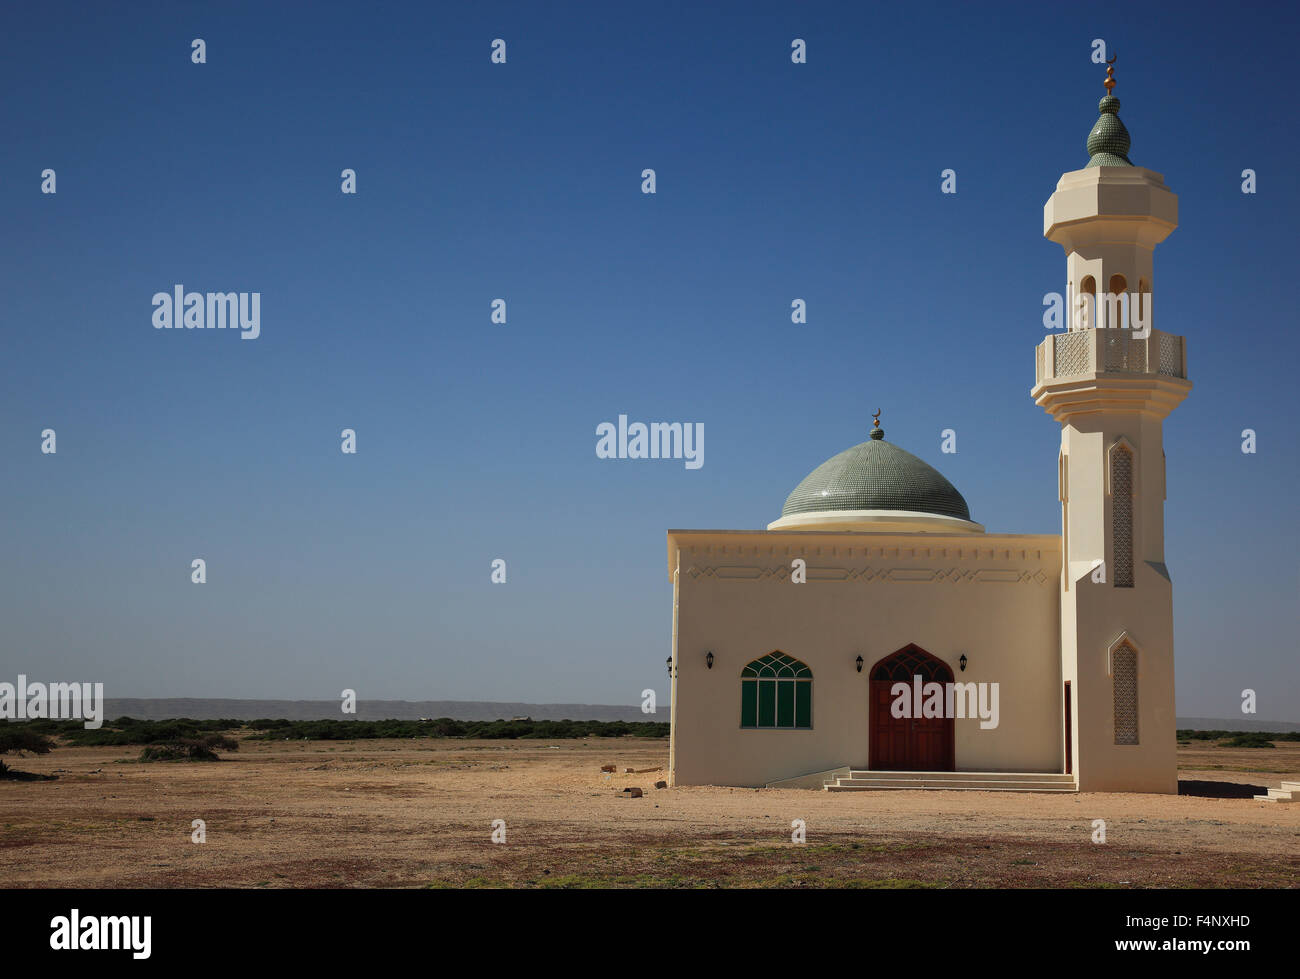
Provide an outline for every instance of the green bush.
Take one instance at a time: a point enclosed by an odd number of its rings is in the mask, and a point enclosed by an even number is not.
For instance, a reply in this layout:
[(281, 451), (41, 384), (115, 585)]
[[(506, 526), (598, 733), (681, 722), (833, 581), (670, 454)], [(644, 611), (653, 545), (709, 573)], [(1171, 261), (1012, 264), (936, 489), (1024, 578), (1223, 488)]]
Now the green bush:
[(184, 760), (193, 761), (220, 761), (219, 756), (205, 740), (186, 739), (169, 742), (149, 744), (142, 749), (139, 760), (143, 762)]
[(1195, 741), (1208, 741), (1223, 742), (1223, 747), (1272, 747), (1266, 742), (1285, 741), (1300, 741), (1300, 731), (1286, 732), (1250, 732), (1219, 730), (1201, 730), (1179, 729), (1176, 733), (1178, 742)]
[(86, 746), (115, 746), (172, 742), (183, 740), (201, 740), (209, 735), (244, 727), (244, 722), (232, 719), (197, 720), (186, 718), (146, 721), (125, 717), (106, 722), (100, 729), (86, 729), (80, 721), (70, 722), (76, 726), (58, 732), (71, 743)]
[(1261, 732), (1245, 732), (1240, 733), (1221, 743), (1221, 747), (1240, 748), (1275, 748), (1272, 735)]
[[(23, 727), (19, 724), (10, 722), (0, 726), (0, 755), (16, 752), (30, 752), (34, 754), (46, 754), (55, 746), (53, 741), (44, 734), (34, 729)], [(0, 778), (14, 778), (18, 773), (11, 769), (0, 758)]]
[(203, 742), (211, 749), (237, 750), (239, 744), (231, 732), (252, 731), (257, 733), (246, 736), (261, 740), (331, 740), (439, 738), (550, 740), (608, 737), (667, 738), (670, 726), (667, 722), (532, 720), (459, 721), (448, 717), (429, 720), (310, 720), (260, 719), (252, 721), (229, 719), (202, 720), (179, 718), (151, 721), (122, 717), (104, 723), (99, 729), (87, 729), (81, 720), (62, 721), (34, 720), (7, 723), (5, 729), (26, 730), (45, 737), (55, 736), (71, 744), (84, 746), (171, 745), (190, 741)]
[[(281, 722), (252, 737), (267, 740), (347, 740), (389, 738), (445, 738), (555, 740), (594, 737), (613, 737), (632, 736), (652, 738), (668, 737), (670, 725), (666, 722), (543, 721), (530, 720), (460, 721), (448, 718), (429, 720), (385, 720), (377, 721), (321, 720)], [(259, 728), (259, 722), (250, 722), (250, 727)]]

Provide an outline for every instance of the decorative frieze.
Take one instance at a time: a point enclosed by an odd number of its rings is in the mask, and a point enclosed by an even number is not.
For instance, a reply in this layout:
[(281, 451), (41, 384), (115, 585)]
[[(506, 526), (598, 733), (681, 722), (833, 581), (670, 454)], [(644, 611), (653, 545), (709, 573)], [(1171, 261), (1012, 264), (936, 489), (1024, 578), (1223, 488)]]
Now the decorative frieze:
[[(858, 568), (816, 567), (808, 565), (807, 582), (866, 582), (979, 583), (1048, 584), (1055, 580), (1041, 569), (989, 568), (968, 568), (964, 567), (932, 568), (899, 567), (879, 568), (868, 567)], [(789, 581), (791, 573), (790, 565), (769, 566), (737, 565), (708, 566), (692, 565), (684, 570), (692, 579)]]

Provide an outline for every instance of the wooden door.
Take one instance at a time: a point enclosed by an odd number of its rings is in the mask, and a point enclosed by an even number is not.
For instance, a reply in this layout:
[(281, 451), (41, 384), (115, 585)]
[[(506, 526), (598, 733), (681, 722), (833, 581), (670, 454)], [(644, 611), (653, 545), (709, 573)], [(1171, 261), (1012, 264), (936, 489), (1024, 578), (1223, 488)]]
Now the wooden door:
[(908, 756), (908, 741), (910, 737), (910, 720), (893, 718), (891, 711), (893, 697), (891, 693), (892, 681), (874, 681), (870, 682), (871, 698), (870, 768), (874, 770), (908, 770), (905, 762)]
[(895, 717), (891, 709), (894, 698), (892, 690), (895, 683), (907, 682), (910, 694), (914, 676), (922, 676), (922, 682), (952, 683), (952, 671), (946, 664), (913, 644), (876, 663), (870, 674), (870, 726), (869, 765), (872, 770), (892, 771), (952, 771), (955, 767), (955, 724), (953, 718)]

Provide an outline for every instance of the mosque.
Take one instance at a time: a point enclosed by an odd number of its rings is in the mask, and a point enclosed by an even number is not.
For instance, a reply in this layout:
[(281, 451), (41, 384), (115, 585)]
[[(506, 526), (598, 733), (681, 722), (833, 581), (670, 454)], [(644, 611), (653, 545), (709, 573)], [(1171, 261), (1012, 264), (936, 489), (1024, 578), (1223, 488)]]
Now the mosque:
[(673, 585), (670, 781), (676, 785), (787, 786), (834, 789), (932, 788), (1176, 793), (1172, 586), (1164, 560), (1165, 461), (1161, 423), (1190, 391), (1184, 337), (1150, 328), (1154, 248), (1177, 227), (1177, 199), (1158, 173), (1132, 164), (1110, 67), (1083, 168), (1063, 174), (1044, 208), (1044, 236), (1065, 249), (1069, 327), (1038, 344), (1032, 398), (1062, 427), (1057, 477), (1061, 514), (1060, 534), (990, 533), (972, 519), (963, 495), (937, 470), (886, 439), (878, 420), (868, 439), (829, 458), (798, 483), (766, 530), (669, 530), (668, 569)]

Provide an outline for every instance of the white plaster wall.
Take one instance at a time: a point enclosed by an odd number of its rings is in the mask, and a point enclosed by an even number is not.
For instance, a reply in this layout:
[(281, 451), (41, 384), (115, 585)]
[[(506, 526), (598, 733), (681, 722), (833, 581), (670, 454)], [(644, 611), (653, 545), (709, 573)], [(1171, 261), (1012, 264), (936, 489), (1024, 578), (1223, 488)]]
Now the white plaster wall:
[[(1052, 535), (984, 535), (979, 538), (917, 534), (755, 532), (673, 532), (670, 536), (670, 562), (680, 560), (677, 653), (672, 756), (674, 784), (754, 785), (845, 765), (866, 769), (869, 758), (869, 673), (874, 662), (913, 642), (950, 665), (958, 682), (999, 682), (1000, 725), (994, 730), (981, 730), (977, 719), (956, 720), (956, 768), (965, 771), (1062, 772), (1063, 759), (1062, 675), (1060, 665), (1060, 538)], [(800, 659), (814, 671), (812, 730), (740, 729), (740, 672), (750, 660), (777, 650)], [(808, 562), (809, 582), (795, 585), (779, 573), (800, 555)], [(833, 580), (864, 569), (897, 577), (929, 577), (934, 580)], [(713, 670), (706, 669), (705, 656), (710, 649), (715, 655)], [(963, 674), (957, 662), (965, 652), (969, 666)], [(857, 673), (853, 662), (861, 654), (864, 670)], [(765, 568), (778, 571), (772, 577), (757, 577)], [(1025, 573), (1035, 576), (1031, 581), (1013, 580)]]

